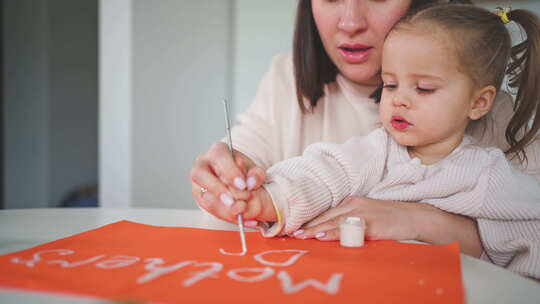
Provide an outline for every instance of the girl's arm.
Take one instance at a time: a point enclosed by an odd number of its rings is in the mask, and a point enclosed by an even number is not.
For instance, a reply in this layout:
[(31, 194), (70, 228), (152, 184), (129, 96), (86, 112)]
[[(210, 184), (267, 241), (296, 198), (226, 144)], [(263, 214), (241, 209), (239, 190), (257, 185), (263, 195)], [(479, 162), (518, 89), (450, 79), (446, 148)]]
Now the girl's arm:
[[(273, 227), (274, 231), (281, 234), (289, 234), (294, 232), (305, 223), (329, 209), (334, 208), (344, 199), (354, 193), (365, 195), (381, 179), (384, 172), (388, 138), (388, 134), (383, 129), (378, 129), (365, 136), (353, 137), (343, 144), (320, 143), (309, 146), (302, 156), (293, 158), (277, 163), (267, 171), (268, 177), (264, 188), (269, 194), (279, 214), (282, 218), (281, 227)], [(270, 234), (265, 232), (265, 236), (273, 236)]]

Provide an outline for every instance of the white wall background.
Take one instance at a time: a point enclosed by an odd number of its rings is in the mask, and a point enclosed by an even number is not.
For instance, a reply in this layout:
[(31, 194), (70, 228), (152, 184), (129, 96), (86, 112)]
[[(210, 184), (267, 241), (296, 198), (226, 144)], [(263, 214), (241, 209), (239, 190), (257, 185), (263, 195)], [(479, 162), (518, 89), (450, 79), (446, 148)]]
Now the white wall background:
[[(265, 0), (211, 0), (189, 1), (167, 0), (101, 0), (101, 81), (108, 79), (107, 89), (101, 91), (100, 152), (100, 201), (103, 206), (137, 206), (179, 208), (197, 208), (191, 198), (191, 188), (188, 176), (192, 161), (198, 153), (206, 150), (211, 143), (225, 134), (220, 98), (233, 96), (234, 112), (238, 113), (247, 107), (255, 94), (258, 83), (274, 55), (290, 50), (296, 1), (290, 0), (269, 1)], [(540, 3), (536, 1), (475, 1), (481, 5), (490, 8), (511, 2), (513, 7), (526, 7), (540, 13)], [(118, 39), (111, 38), (116, 27), (126, 34)], [(125, 62), (118, 70), (115, 60)], [(114, 111), (105, 113), (112, 106)]]
[(133, 103), (132, 140), (133, 206), (174, 207), (194, 208), (188, 174), (195, 157), (223, 134), (225, 126), (221, 98), (230, 98), (231, 18), (231, 1), (187, 1), (167, 0), (157, 1), (135, 0), (133, 4), (133, 28), (132, 89)]
[[(191, 199), (191, 185), (189, 181), (189, 173), (193, 159), (224, 134), (224, 122), (221, 98), (230, 98), (232, 85), (231, 79), (232, 37), (233, 2), (212, 0), (194, 1), (163, 0), (157, 1), (133, 0), (102, 0), (100, 4), (101, 14), (101, 58), (100, 73), (103, 83), (100, 103), (103, 114), (100, 120), (100, 203), (104, 206), (143, 206), (177, 208), (196, 208)], [(112, 33), (120, 40), (110, 37), (110, 28), (115, 29)], [(121, 67), (117, 63), (118, 59), (122, 62)]]
[(235, 5), (234, 25), (233, 70), (233, 96), (235, 113), (241, 112), (250, 104), (254, 97), (260, 80), (268, 68), (272, 58), (279, 53), (291, 51), (293, 30), (297, 1), (293, 0), (266, 1), (262, 0), (236, 0)]

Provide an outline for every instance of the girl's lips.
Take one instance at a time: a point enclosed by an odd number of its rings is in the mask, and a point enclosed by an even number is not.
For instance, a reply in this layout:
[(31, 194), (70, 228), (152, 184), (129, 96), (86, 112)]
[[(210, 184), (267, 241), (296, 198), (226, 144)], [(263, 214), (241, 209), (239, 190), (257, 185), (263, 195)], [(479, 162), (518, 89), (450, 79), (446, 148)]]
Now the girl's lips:
[(392, 127), (395, 129), (399, 131), (402, 131), (406, 129), (411, 125), (408, 121), (403, 118), (399, 116), (393, 116), (391, 122)]
[(340, 53), (345, 61), (348, 63), (361, 63), (367, 61), (371, 52), (373, 48), (362, 44), (352, 44), (346, 43), (340, 45), (339, 48)]

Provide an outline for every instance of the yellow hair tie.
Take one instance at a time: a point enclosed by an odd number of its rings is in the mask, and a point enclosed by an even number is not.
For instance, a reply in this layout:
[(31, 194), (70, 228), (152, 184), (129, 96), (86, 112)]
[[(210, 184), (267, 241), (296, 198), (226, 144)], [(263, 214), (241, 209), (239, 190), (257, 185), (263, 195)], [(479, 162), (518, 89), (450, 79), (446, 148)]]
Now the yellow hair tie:
[(498, 7), (497, 9), (497, 13), (496, 13), (501, 19), (504, 24), (506, 24), (510, 22), (510, 18), (508, 17), (508, 13), (510, 10), (510, 8), (502, 9), (504, 8)]

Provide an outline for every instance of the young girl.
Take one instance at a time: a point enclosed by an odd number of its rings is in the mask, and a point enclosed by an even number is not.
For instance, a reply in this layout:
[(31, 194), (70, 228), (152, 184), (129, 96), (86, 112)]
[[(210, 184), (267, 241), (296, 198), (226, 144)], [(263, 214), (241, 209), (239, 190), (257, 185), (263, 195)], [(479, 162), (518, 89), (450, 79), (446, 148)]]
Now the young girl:
[[(239, 202), (233, 206), (236, 212), (243, 212), (246, 219), (278, 222), (264, 231), (265, 235), (290, 234), (300, 237), (310, 237), (298, 229), (319, 214), (341, 203), (343, 199), (351, 195), (367, 196), (372, 198), (426, 203), (449, 212), (476, 218), (484, 250), (483, 258), (524, 275), (540, 278), (540, 184), (533, 178), (513, 169), (501, 150), (481, 146), (464, 133), (471, 123), (476, 123), (489, 112), (506, 72), (510, 77), (510, 86), (519, 87), (516, 100), (517, 111), (509, 125), (524, 125), (525, 129), (509, 134), (511, 146), (507, 152), (528, 161), (523, 149), (526, 144), (535, 139), (539, 127), (540, 109), (537, 94), (540, 89), (540, 22), (534, 14), (524, 10), (500, 11), (498, 15), (470, 5), (442, 5), (429, 8), (400, 21), (389, 34), (384, 44), (382, 67), (383, 86), (379, 112), (383, 128), (377, 129), (366, 136), (354, 137), (342, 145), (323, 143), (312, 145), (301, 156), (278, 163), (267, 171), (268, 178), (264, 188), (253, 192), (247, 204)], [(526, 32), (527, 40), (513, 48), (505, 24), (510, 21), (518, 23)], [(370, 235), (369, 219), (367, 219), (367, 237), (376, 240), (378, 235)], [(397, 233), (395, 239), (406, 239), (414, 236)], [(318, 239), (325, 239), (330, 231), (316, 234)], [(533, 125), (523, 124), (535, 117)]]

